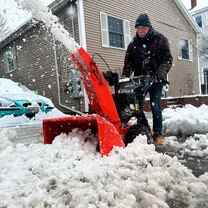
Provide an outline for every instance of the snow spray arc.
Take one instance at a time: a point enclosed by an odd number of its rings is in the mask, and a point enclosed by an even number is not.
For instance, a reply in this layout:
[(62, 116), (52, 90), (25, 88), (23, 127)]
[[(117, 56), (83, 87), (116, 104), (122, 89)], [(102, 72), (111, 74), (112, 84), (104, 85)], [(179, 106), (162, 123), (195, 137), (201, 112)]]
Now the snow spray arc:
[(74, 38), (71, 37), (69, 33), (58, 21), (58, 17), (52, 14), (51, 10), (40, 1), (38, 0), (30, 0), (32, 1), (24, 0), (15, 0), (19, 7), (24, 10), (27, 11), (32, 14), (33, 18), (44, 22), (46, 27), (49, 29), (54, 36), (56, 40), (57, 40), (64, 44), (67, 49), (68, 49), (70, 53), (74, 53), (80, 46), (79, 44), (75, 42)]

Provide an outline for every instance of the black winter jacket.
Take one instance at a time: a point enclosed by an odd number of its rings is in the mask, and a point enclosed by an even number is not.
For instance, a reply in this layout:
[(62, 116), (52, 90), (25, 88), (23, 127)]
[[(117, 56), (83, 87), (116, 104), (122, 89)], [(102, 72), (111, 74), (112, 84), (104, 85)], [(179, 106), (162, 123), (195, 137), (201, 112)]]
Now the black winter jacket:
[(137, 34), (130, 43), (127, 49), (124, 64), (122, 76), (129, 77), (134, 71), (134, 76), (145, 75), (150, 74), (160, 80), (157, 81), (167, 81), (167, 74), (171, 68), (173, 59), (169, 48), (169, 44), (167, 38), (163, 35), (152, 28), (150, 30), (144, 39), (140, 38)]

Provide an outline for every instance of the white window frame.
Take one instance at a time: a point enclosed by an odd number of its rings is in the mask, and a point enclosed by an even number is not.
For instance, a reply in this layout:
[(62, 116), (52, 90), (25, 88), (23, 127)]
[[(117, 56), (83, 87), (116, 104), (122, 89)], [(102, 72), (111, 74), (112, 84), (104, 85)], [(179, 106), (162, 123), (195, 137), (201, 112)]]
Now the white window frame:
[[(177, 58), (180, 60), (193, 61), (193, 55), (192, 44), (192, 40), (190, 40), (186, 38), (181, 37), (180, 42), (180, 56)], [(184, 40), (188, 41), (188, 51), (189, 59), (186, 59), (182, 57), (182, 45), (181, 44), (182, 40)]]
[[(101, 30), (102, 46), (104, 47), (120, 49), (126, 49), (131, 39), (130, 28), (130, 21), (126, 20), (127, 19), (123, 19), (110, 15), (109, 15), (103, 12), (100, 12), (100, 20)], [(119, 19), (123, 21), (123, 25), (124, 43), (124, 48), (110, 46), (109, 38), (108, 21), (108, 16), (113, 17)]]
[(207, 26), (208, 28), (208, 10), (205, 15), (205, 26)]
[[(4, 53), (5, 70), (5, 73), (9, 73), (17, 69), (16, 53), (15, 48), (16, 47), (9, 47)], [(11, 53), (11, 55), (9, 58), (9, 53)], [(12, 61), (12, 65), (11, 67), (11, 63)], [(9, 59), (10, 57), (10, 61)]]

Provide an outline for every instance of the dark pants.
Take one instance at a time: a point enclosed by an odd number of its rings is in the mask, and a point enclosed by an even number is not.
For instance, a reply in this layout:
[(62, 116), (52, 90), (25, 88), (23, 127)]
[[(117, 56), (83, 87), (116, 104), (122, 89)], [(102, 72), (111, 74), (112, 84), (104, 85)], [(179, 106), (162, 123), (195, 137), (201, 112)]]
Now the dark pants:
[[(153, 120), (153, 131), (161, 134), (162, 132), (162, 111), (160, 103), (162, 94), (163, 83), (156, 83), (154, 84), (153, 84), (149, 91), (150, 99), (150, 104), (152, 112)], [(139, 89), (135, 89), (136, 97), (138, 100), (141, 111), (139, 117), (140, 115), (140, 123), (141, 123), (148, 127), (150, 131), (150, 127), (149, 125), (146, 117), (143, 111), (144, 102), (145, 100), (145, 96), (141, 90)]]

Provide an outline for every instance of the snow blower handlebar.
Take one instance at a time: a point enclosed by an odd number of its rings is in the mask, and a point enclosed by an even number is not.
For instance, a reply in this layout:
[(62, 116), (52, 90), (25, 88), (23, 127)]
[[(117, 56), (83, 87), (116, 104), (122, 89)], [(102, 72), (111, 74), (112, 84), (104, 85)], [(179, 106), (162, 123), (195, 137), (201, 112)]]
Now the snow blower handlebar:
[(119, 90), (134, 90), (138, 88), (139, 88), (146, 94), (152, 86), (155, 81), (155, 80), (152, 76), (148, 75), (145, 76), (141, 75), (143, 76), (127, 77), (123, 78), (119, 80)]

